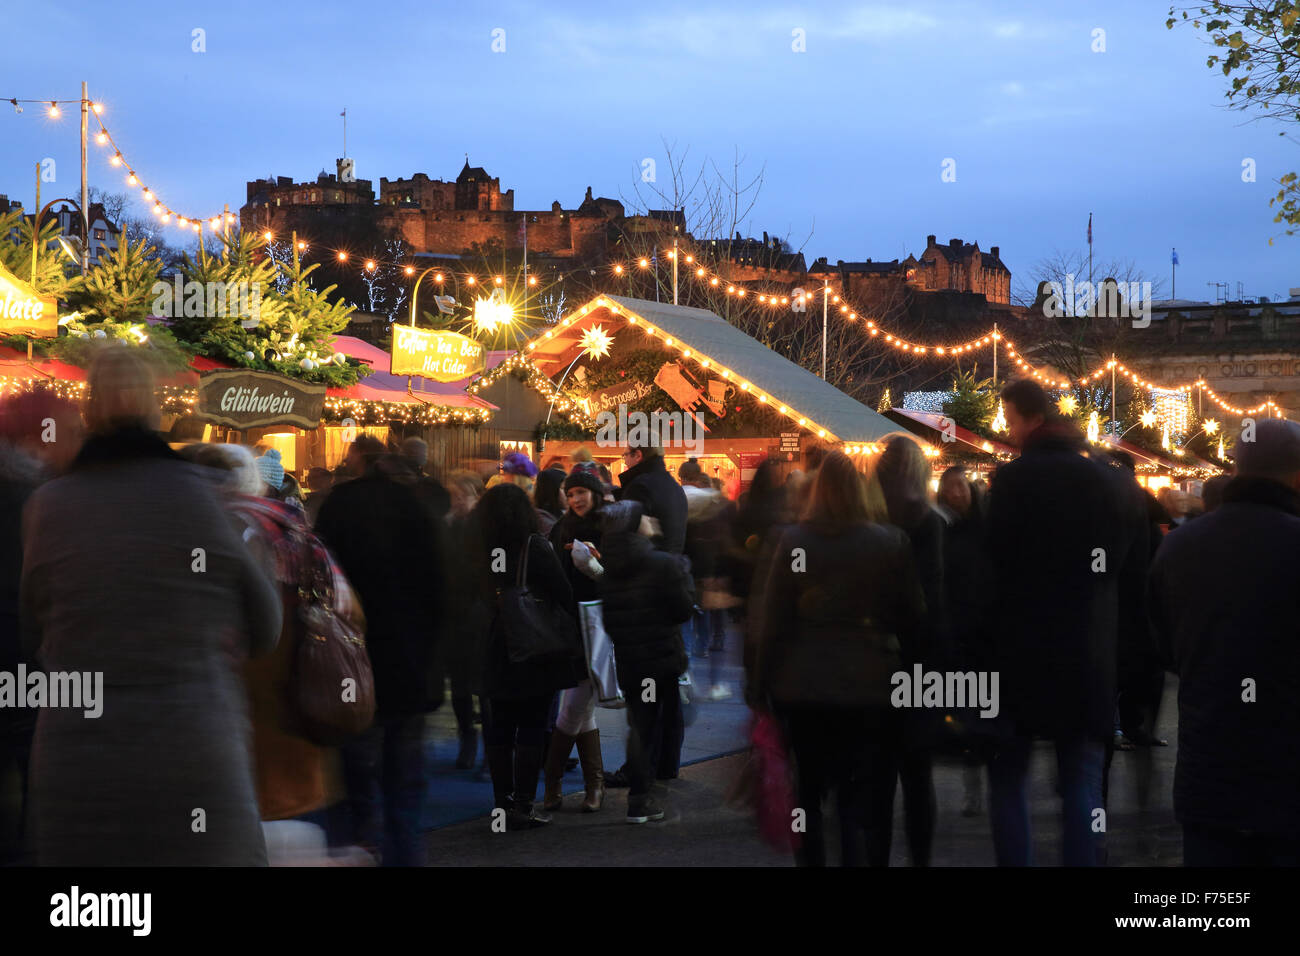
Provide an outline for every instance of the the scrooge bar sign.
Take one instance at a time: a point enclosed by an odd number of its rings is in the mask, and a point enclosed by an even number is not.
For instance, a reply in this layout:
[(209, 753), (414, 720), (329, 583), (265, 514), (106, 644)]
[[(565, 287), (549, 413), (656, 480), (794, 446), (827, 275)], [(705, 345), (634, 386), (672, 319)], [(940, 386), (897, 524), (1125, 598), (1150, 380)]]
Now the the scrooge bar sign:
[(440, 382), (454, 382), (485, 370), (486, 357), (484, 348), (479, 342), (455, 332), (423, 330), (407, 326), (394, 325), (390, 372), (396, 375), (414, 375)]
[(316, 429), (319, 425), (327, 390), (325, 385), (313, 385), (263, 371), (208, 371), (200, 375), (198, 415), (219, 424), (241, 429), (281, 424), (290, 424), (306, 429)]

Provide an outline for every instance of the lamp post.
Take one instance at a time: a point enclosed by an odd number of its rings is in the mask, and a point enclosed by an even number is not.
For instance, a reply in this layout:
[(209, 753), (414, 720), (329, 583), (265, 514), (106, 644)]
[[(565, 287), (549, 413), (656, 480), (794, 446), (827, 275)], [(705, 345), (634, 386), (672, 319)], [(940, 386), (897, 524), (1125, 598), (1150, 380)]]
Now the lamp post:
[[(57, 198), (50, 201), (38, 210), (33, 221), (33, 244), (31, 274), (31, 283), (34, 287), (36, 281), (37, 261), (41, 221), (47, 211), (56, 203), (63, 202), (72, 204), (84, 218), (84, 211), (80, 204), (69, 198)], [(86, 259), (86, 253), (88, 246), (88, 236), (84, 236), (82, 244), (81, 257), (83, 263)], [(39, 204), (39, 183), (37, 199)], [(62, 236), (58, 240), (63, 243)], [(64, 244), (65, 251), (68, 247)]]
[[(440, 267), (432, 266), (423, 271), (416, 280), (415, 284), (412, 291), (409, 322), (411, 327), (415, 327), (416, 321), (416, 309), (419, 286), (424, 276), (431, 272), (436, 272), (441, 273)], [(453, 271), (452, 276), (456, 291), (456, 298), (459, 299), (459, 283)], [(442, 279), (439, 277), (434, 280), (441, 283)], [(406, 267), (410, 270), (413, 271), (413, 267)]]
[(823, 314), (822, 347), (821, 376), (824, 382), (826, 378), (827, 348), (828, 322), (829, 284), (828, 278), (824, 283), (823, 294)]

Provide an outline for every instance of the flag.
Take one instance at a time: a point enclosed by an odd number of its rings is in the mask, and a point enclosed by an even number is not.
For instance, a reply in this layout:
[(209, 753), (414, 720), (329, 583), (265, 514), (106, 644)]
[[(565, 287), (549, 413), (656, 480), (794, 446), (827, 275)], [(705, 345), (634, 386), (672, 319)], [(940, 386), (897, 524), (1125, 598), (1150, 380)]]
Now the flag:
[(342, 117), (346, 117), (346, 107), (339, 115)]
[(1090, 246), (1093, 244), (1092, 223), (1092, 214), (1090, 213), (1088, 222), (1087, 233), (1087, 242)]
[(1179, 260), (1176, 248), (1171, 250), (1171, 261), (1174, 266), (1179, 265)]

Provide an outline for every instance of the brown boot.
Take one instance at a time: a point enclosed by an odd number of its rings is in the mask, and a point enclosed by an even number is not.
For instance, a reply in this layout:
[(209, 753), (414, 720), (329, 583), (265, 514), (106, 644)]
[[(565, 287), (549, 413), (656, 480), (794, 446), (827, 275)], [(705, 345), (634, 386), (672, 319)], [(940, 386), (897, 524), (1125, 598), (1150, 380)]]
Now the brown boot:
[(576, 741), (579, 757), (584, 775), (585, 797), (582, 807), (583, 812), (596, 812), (600, 810), (605, 792), (602, 757), (600, 747), (600, 738), (598, 729), (577, 735)]
[(565, 763), (574, 745), (575, 738), (557, 730), (553, 732), (544, 770), (544, 795), (543, 810), (550, 811), (560, 809), (562, 802), (561, 784)]

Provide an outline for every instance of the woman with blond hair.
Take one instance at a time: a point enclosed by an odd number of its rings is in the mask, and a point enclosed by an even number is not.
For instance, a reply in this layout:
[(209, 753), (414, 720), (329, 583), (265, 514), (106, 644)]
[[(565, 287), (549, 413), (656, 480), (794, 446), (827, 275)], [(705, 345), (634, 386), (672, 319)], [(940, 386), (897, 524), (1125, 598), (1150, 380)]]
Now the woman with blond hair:
[(184, 461), (155, 433), (160, 416), (149, 369), (129, 346), (102, 351), (90, 369), (86, 419), (90, 434), (67, 473), (33, 492), (24, 516), (24, 566), (21, 593), (24, 623), (39, 662), (47, 671), (102, 675), (102, 697), (83, 708), (44, 708), (38, 717), (31, 768), (32, 839), (37, 864), (58, 866), (265, 865), (266, 856), (252, 771), (248, 704), (239, 667), (244, 658), (272, 649), (282, 626), (279, 597), (242, 542), (199, 467)]
[[(928, 670), (942, 670), (946, 665), (946, 604), (944, 542), (946, 526), (942, 516), (928, 498), (932, 469), (919, 443), (908, 435), (895, 435), (886, 440), (885, 447), (875, 465), (873, 477), (879, 483), (887, 507), (889, 523), (906, 532), (927, 606), (926, 631), (927, 656), (922, 662)], [(929, 866), (938, 803), (932, 776), (932, 754), (941, 727), (943, 712), (935, 708), (907, 711), (897, 762), (903, 793), (905, 829), (913, 866)], [(893, 824), (883, 828), (878, 836), (888, 847)]]
[(888, 864), (888, 845), (868, 838), (864, 854), (862, 837), (878, 831), (878, 820), (887, 820), (896, 774), (893, 762), (901, 722), (890, 705), (891, 676), (919, 658), (924, 603), (906, 536), (898, 529), (872, 521), (865, 482), (848, 457), (837, 451), (828, 454), (816, 474), (801, 521), (776, 531), (751, 606), (755, 651), (749, 689), (755, 707), (774, 713), (785, 725), (796, 768), (797, 805), (806, 810), (806, 829), (796, 860), (802, 865), (823, 866), (826, 862), (821, 804), (827, 790), (836, 790), (841, 824), (842, 864)]

